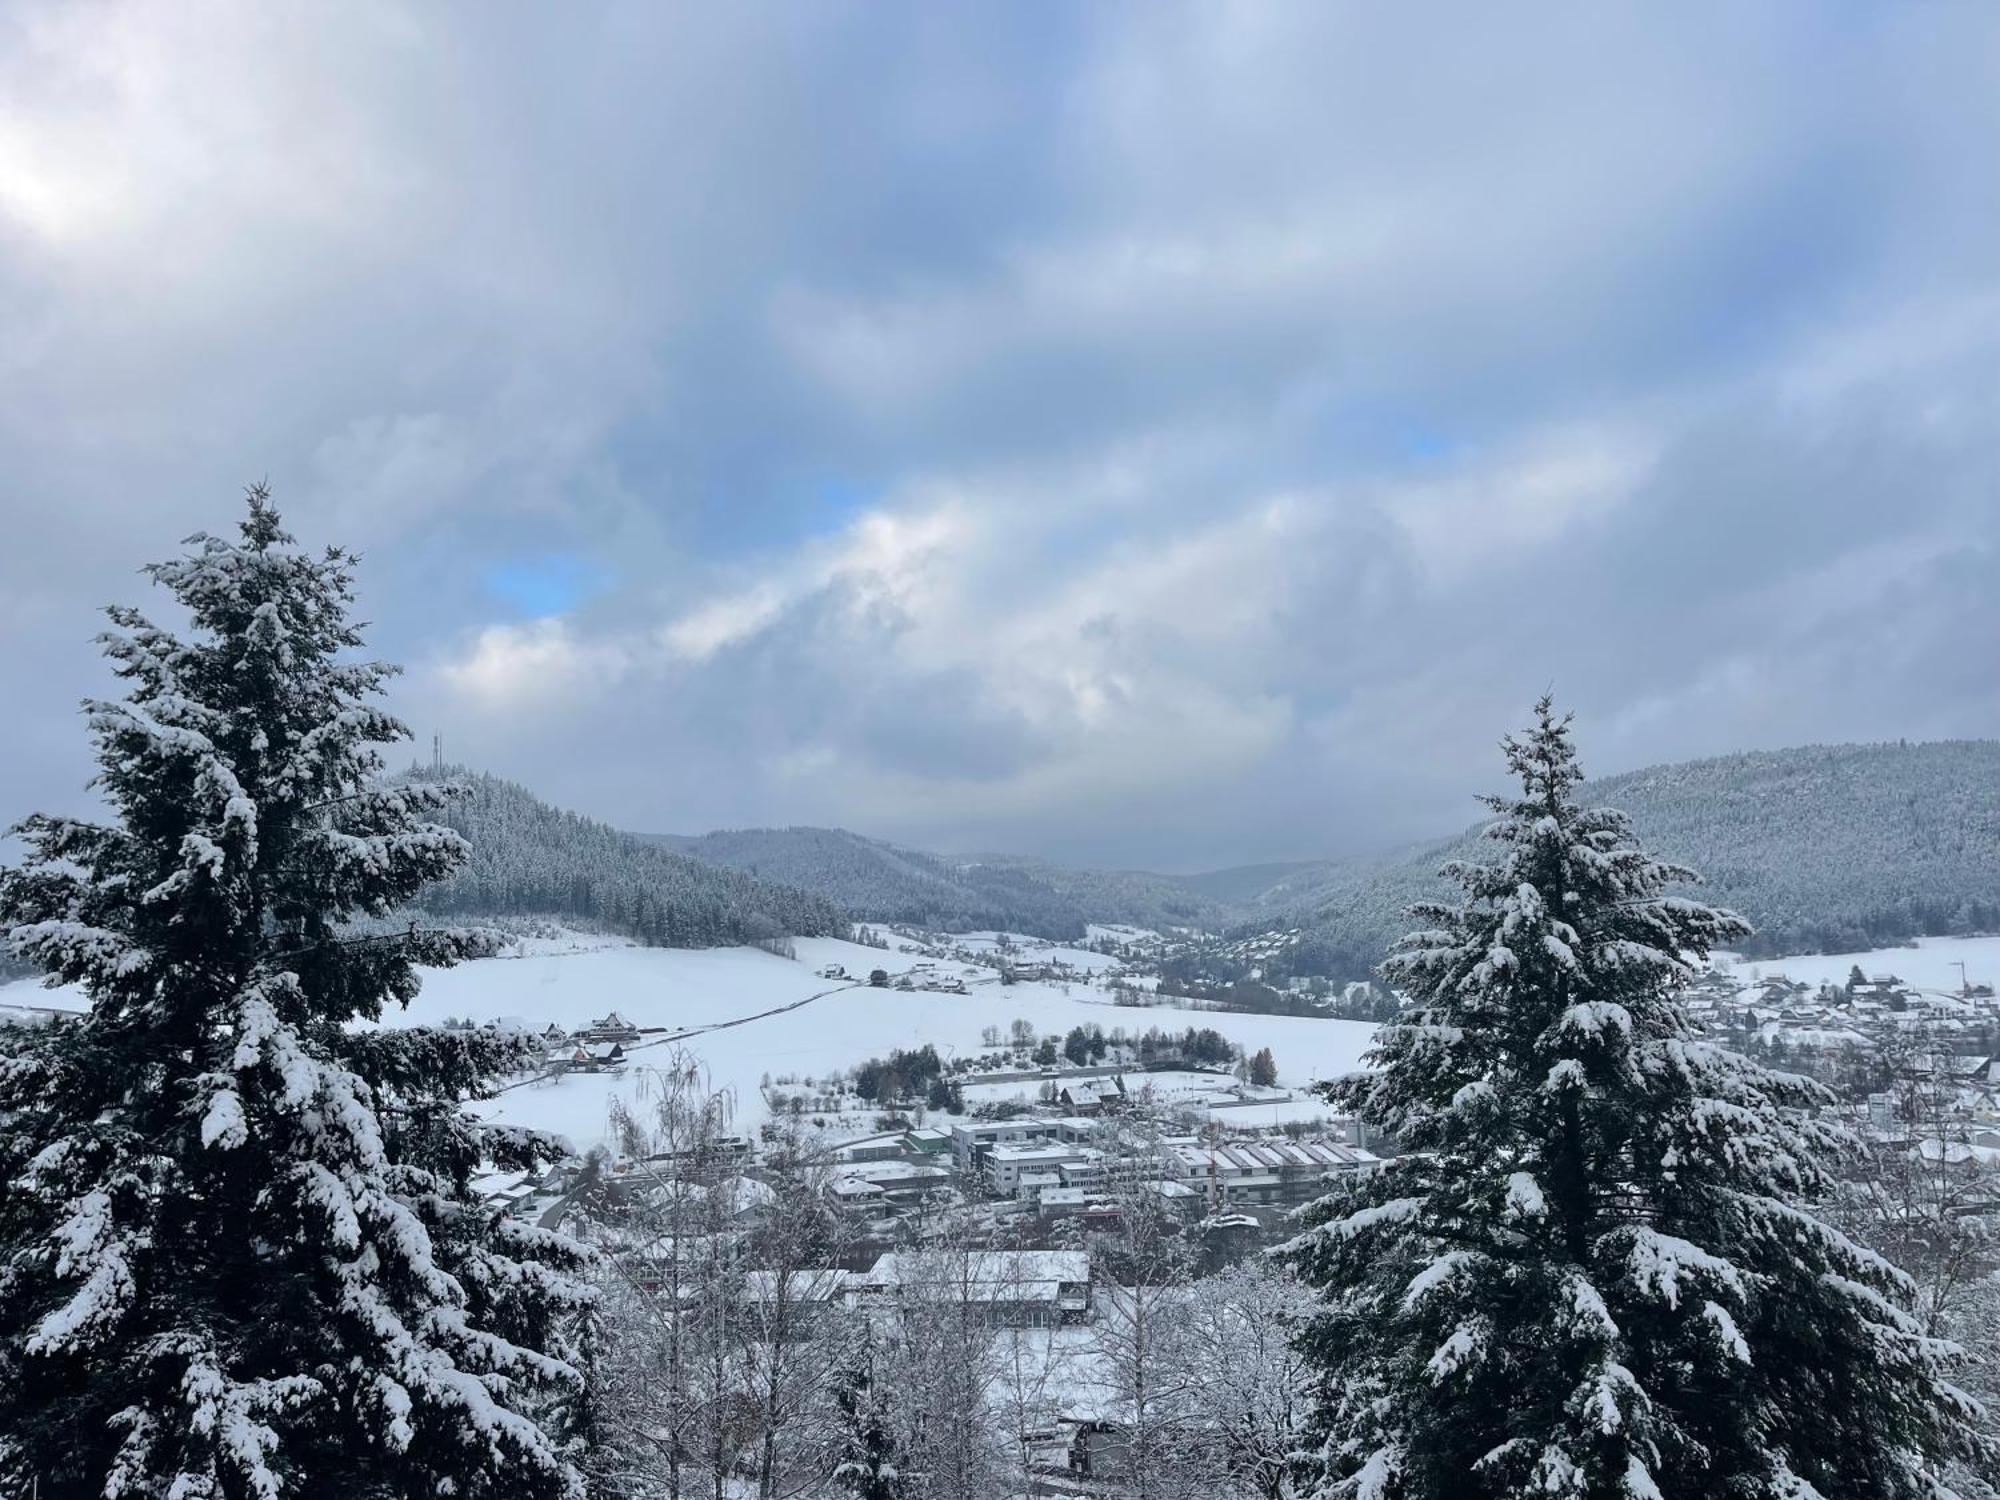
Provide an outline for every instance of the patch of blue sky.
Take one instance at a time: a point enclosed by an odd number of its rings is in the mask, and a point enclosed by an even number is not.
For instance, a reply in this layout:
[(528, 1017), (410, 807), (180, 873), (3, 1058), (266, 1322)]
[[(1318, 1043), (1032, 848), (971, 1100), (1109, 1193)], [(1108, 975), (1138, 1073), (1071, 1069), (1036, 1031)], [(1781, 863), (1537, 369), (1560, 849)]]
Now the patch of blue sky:
[(487, 594), (527, 618), (543, 618), (565, 614), (584, 601), (607, 590), (613, 581), (609, 572), (599, 564), (571, 552), (553, 551), (516, 557), (489, 567), (482, 578)]
[(703, 506), (697, 524), (697, 542), (702, 551), (712, 557), (751, 555), (788, 548), (801, 542), (842, 533), (861, 515), (884, 502), (886, 492), (882, 487), (839, 477), (816, 475), (782, 480), (714, 494)]

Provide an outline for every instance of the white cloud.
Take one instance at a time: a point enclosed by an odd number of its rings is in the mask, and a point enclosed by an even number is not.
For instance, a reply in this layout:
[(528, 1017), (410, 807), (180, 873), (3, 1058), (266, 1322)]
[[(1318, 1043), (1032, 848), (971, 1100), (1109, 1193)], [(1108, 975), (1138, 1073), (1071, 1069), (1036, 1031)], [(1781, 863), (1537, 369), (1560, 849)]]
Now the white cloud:
[(1469, 464), (1447, 479), (1390, 484), (1379, 491), (1380, 504), (1410, 538), (1432, 584), (1445, 588), (1482, 568), (1513, 564), (1627, 503), (1652, 470), (1658, 447), (1657, 437), (1640, 429), (1582, 425), (1532, 435), (1511, 450), (1486, 461)]
[(886, 608), (904, 617), (917, 617), (937, 602), (941, 571), (970, 545), (969, 526), (964, 513), (946, 503), (933, 510), (904, 514), (883, 510), (867, 510), (833, 545), (813, 544), (775, 564), (770, 574), (705, 602), (661, 626), (657, 638), (670, 655), (701, 663), (722, 649), (749, 641), (782, 618), (787, 608), (838, 587), (846, 610), (855, 615)]
[(631, 665), (626, 649), (615, 641), (584, 639), (561, 617), (548, 617), (517, 625), (494, 623), (477, 632), (461, 655), (439, 668), (443, 683), (476, 710), (489, 714), (537, 713), (565, 703), (592, 699), (624, 682)]

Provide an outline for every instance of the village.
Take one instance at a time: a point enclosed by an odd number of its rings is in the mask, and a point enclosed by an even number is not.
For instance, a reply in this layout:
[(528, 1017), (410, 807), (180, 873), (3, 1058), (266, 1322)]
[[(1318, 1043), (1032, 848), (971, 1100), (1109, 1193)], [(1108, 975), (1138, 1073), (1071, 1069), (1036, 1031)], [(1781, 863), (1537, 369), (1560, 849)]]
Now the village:
[[(725, 1297), (742, 1302), (747, 1337), (808, 1342), (815, 1327), (866, 1328), (891, 1343), (944, 1294), (991, 1339), (1030, 1340), (1044, 1368), (1039, 1415), (1022, 1434), (1030, 1494), (1119, 1494), (1121, 1407), (1108, 1394), (1103, 1351), (1130, 1337), (1135, 1298), (1186, 1295), (1296, 1233), (1295, 1210), (1396, 1157), (1398, 1144), (1281, 1076), (1268, 1050), (1252, 1055), (1198, 1024), (1171, 1028), (1087, 1024), (1050, 1034), (1020, 1019), (982, 1025), (976, 1048), (910, 1047), (819, 1074), (766, 1074), (744, 1119), (707, 1118), (697, 1143), (638, 1130), (541, 1175), (491, 1173), (479, 1184), (491, 1207), (608, 1248), (637, 1296), (686, 1300), (693, 1261), (729, 1266)], [(1887, 1159), (1938, 1179), (1961, 1215), (2000, 1216), (2000, 1003), (1975, 966), (1949, 987), (1903, 979), (1891, 950), (1830, 978), (1822, 961), (1709, 967), (1685, 996), (1690, 1019), (1705, 1038), (1817, 1078), (1839, 1099), (1834, 1109)], [(1152, 957), (1131, 952), (1095, 968), (1024, 955), (1003, 983), (992, 944), (900, 933), (902, 953), (868, 969), (828, 962), (813, 971), (825, 984), (973, 998), (989, 1016), (1014, 982), (1133, 996), (1158, 1015)], [(582, 1025), (534, 1029), (546, 1078), (652, 1069), (672, 1035), (611, 1009)], [(1171, 1266), (1134, 1253), (1134, 1238), (1172, 1248)], [(1123, 999), (1107, 1013), (1143, 1023)]]
[[(886, 1244), (944, 1195), (1012, 1228), (1101, 1213), (1106, 1192), (1140, 1180), (1201, 1213), (1281, 1211), (1320, 1193), (1328, 1180), (1393, 1155), (1394, 1144), (1276, 1076), (1276, 1062), (1243, 1055), (1211, 1032), (1088, 1026), (1046, 1035), (1021, 1020), (982, 1027), (979, 1049), (914, 1049), (817, 1075), (765, 1074), (758, 1089), (763, 1113), (801, 1127), (830, 1171), (826, 1192)], [(1953, 988), (1909, 984), (1882, 960), (1839, 979), (1794, 978), (1783, 966), (1711, 966), (1690, 985), (1685, 1003), (1696, 1028), (1714, 1041), (1809, 1074), (1833, 1089), (1867, 1129), (1908, 1133), (1895, 1099), (1898, 1080), (1936, 1082), (1929, 1126), (1970, 1151), (2000, 1151), (2000, 1004), (1992, 985), (1957, 961)], [(1042, 953), (1007, 962), (1004, 943), (898, 931), (903, 965), (857, 973), (836, 962), (814, 971), (828, 983), (999, 1000), (1011, 982), (1094, 986), (1122, 1004), (1155, 1002), (1157, 946), (1144, 954), (1121, 942), (1122, 960), (1091, 971)], [(610, 1010), (582, 1025), (532, 1027), (518, 1016), (486, 1024), (535, 1034), (544, 1078), (621, 1072), (676, 1035)]]

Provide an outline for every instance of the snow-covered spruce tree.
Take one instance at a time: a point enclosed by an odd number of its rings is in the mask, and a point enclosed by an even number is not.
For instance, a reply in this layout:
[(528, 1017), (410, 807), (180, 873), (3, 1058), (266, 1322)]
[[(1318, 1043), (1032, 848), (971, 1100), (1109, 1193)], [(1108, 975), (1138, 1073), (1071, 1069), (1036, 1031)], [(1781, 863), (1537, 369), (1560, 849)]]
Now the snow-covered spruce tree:
[(1434, 929), (1407, 937), (1383, 969), (1411, 1007), (1379, 1035), (1371, 1072), (1332, 1085), (1329, 1096), (1396, 1134), (1408, 1155), (1317, 1205), (1288, 1254), (1323, 1300), (1300, 1345), (1316, 1368), (1319, 1439), (1308, 1492), (1384, 1500), (1461, 1500), (1521, 1496), (1694, 1500), (1881, 1500), (1944, 1496), (1939, 1460), (1975, 1446), (1968, 1403), (1945, 1378), (1952, 1352), (1911, 1318), (1908, 1278), (1813, 1215), (1843, 1134), (1813, 1117), (1828, 1095), (1807, 1079), (1775, 1073), (1696, 1038), (1677, 998), (1696, 961), (1748, 929), (1737, 917), (1666, 892), (1692, 874), (1646, 855), (1620, 812), (1581, 807), (1570, 730), (1543, 699), (1533, 731), (1504, 743), (1519, 795), (1491, 801), (1498, 858), (1447, 869), (1465, 893), (1459, 906), (1416, 909)]
[(864, 1319), (854, 1350), (835, 1377), (835, 1399), (841, 1427), (841, 1455), (832, 1475), (837, 1491), (865, 1500), (902, 1500), (904, 1493), (890, 1414), (876, 1387), (877, 1372), (873, 1339)]
[(466, 1185), (481, 1159), (527, 1161), (547, 1143), (478, 1129), (459, 1106), (515, 1059), (512, 1043), (422, 1029), (349, 1030), (417, 992), (416, 963), (451, 963), (477, 940), (464, 932), (355, 935), (348, 919), (382, 917), (465, 857), (459, 836), (423, 820), (444, 793), (434, 785), (379, 786), (377, 746), (406, 732), (372, 703), (391, 667), (346, 659), (356, 645), (348, 555), (298, 551), (259, 487), (236, 542), (197, 536), (186, 555), (148, 570), (186, 610), (192, 630), (180, 637), (121, 607), (102, 643), (130, 689), (124, 701), (86, 704), (112, 824), (33, 816), (18, 828), (28, 859), (0, 877), (0, 916), (15, 952), (90, 997), (85, 1019), (0, 1036), (0, 1489), (10, 1495), (253, 1499), (575, 1495), (581, 1489), (570, 1454), (583, 1422), (579, 1348), (589, 1329), (580, 1251), (569, 1240), (486, 1213)]

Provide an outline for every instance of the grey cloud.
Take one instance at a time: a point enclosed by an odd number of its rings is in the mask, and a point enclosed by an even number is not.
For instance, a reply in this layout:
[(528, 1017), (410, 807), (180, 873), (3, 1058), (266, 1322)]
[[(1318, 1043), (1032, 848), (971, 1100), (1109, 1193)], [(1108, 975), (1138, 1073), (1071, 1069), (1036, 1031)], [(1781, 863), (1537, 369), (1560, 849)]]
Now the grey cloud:
[[(4, 477), (0, 781), (17, 805), (74, 805), (84, 770), (72, 701), (105, 685), (87, 646), (98, 601), (143, 594), (133, 570), (193, 529), (229, 525), (238, 486), (268, 474), (302, 536), (360, 543), (377, 648), (414, 664), (401, 706), (468, 757), (635, 827), (850, 820), (909, 840), (1179, 865), (1329, 852), (1455, 824), (1490, 774), (1492, 740), (1548, 681), (1579, 705), (1600, 768), (1751, 744), (1896, 733), (2000, 734), (1986, 569), (2000, 543), (2000, 185), (1976, 145), (2000, 130), (1999, 21), (1985, 7), (1714, 6), (1665, 10), (1149, 5), (941, 12), (923, 6), (458, 13), (386, 3), (293, 10), (17, 5), (0, 30), (0, 471)], [(485, 593), (488, 568), (545, 553), (584, 558), (614, 585), (530, 638)], [(865, 515), (957, 517), (950, 539), (886, 589), (817, 571)], [(759, 586), (779, 600), (744, 637), (696, 660), (662, 648), (663, 626)], [(532, 701), (450, 688), (485, 641), (509, 686), (544, 674)]]

